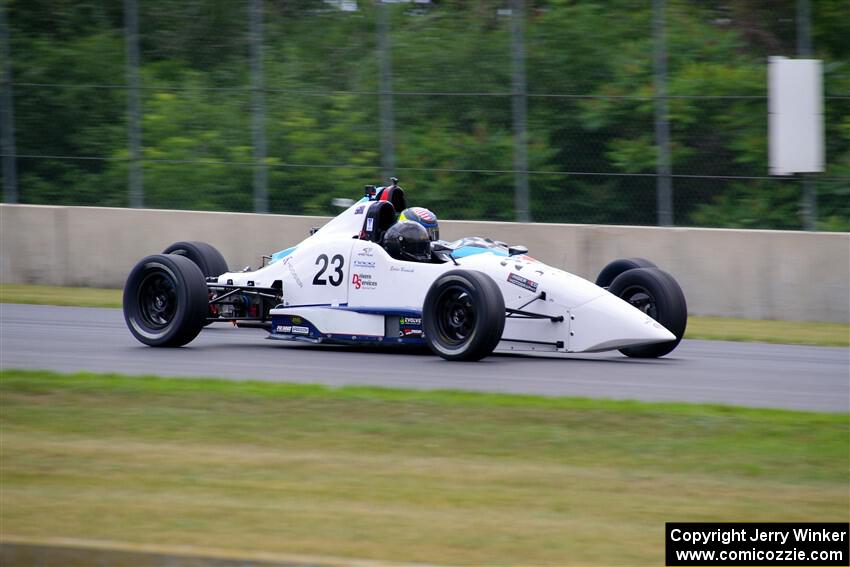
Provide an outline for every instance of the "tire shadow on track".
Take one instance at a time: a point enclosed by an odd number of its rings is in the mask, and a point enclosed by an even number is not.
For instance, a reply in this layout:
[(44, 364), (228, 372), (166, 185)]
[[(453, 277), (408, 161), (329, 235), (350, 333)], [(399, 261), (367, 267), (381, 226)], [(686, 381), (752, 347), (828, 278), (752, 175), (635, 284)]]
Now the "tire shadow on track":
[[(605, 363), (635, 365), (672, 365), (683, 361), (675, 357), (667, 357), (659, 359), (643, 359), (631, 358), (615, 353), (604, 353), (599, 355), (577, 354), (559, 354), (535, 353), (529, 354), (496, 352), (479, 361), (474, 362), (452, 361), (442, 361), (447, 363), (469, 365), (491, 362), (501, 360), (533, 363), (536, 361), (549, 363), (555, 360), (566, 362), (586, 362), (603, 364)], [(275, 343), (263, 345), (267, 347), (276, 347), (301, 352), (363, 354), (367, 355), (376, 354), (395, 356), (412, 356), (424, 359), (429, 358), (440, 359), (426, 347), (398, 346), (369, 346), (349, 345), (288, 343), (283, 345), (278, 341), (268, 341)]]
[[(267, 332), (260, 329), (239, 329), (235, 327), (214, 324), (203, 331), (201, 337), (214, 335), (216, 339), (222, 338), (238, 330), (242, 340), (250, 333), (255, 333), (250, 343), (240, 342), (228, 343), (225, 348), (234, 349), (248, 346), (265, 349), (274, 348), (303, 353), (314, 352), (319, 353), (378, 354), (401, 356), (413, 356), (419, 358), (440, 358), (426, 346), (384, 344), (380, 345), (352, 345), (323, 343), (317, 344), (304, 343), (293, 341), (267, 340)], [(631, 358), (614, 351), (602, 353), (551, 353), (539, 352), (529, 353), (495, 352), (483, 359), (481, 363), (498, 359), (516, 361), (543, 361), (550, 362), (554, 360), (565, 361), (621, 364), (636, 365), (669, 365), (684, 362), (673, 355), (657, 359), (647, 359)], [(226, 345), (196, 344), (182, 348), (193, 349), (221, 348)], [(474, 362), (464, 362), (452, 361), (453, 364), (477, 364)]]

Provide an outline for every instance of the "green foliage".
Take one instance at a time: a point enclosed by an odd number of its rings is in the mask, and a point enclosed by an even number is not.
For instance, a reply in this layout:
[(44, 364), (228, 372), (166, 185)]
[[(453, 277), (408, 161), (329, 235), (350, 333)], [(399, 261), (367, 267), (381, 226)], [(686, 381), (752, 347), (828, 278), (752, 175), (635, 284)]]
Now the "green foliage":
[[(649, 3), (619, 0), (604, 3), (540, 0), (529, 3), (525, 26), (531, 211), (537, 221), (655, 224), (655, 161), (652, 15)], [(794, 2), (670, 0), (667, 12), (668, 86), (676, 224), (799, 229), (801, 184), (793, 179), (769, 180), (767, 176), (766, 56), (795, 53)], [(514, 138), (512, 130), (511, 21), (501, 0), (470, 3), (444, 0), (427, 4), (388, 4), (391, 33), (397, 173), (417, 204), (434, 208), (442, 218), (514, 219)], [(154, 207), (246, 211), (253, 209), (252, 96), (248, 39), (248, 2), (216, 0), (146, 0), (139, 3), (142, 86), (145, 204)], [(376, 15), (374, 2), (360, 1), (356, 12), (342, 12), (319, 0), (290, 2), (265, 1), (264, 56), (268, 186), (271, 210), (280, 213), (332, 214), (331, 197), (355, 197), (365, 183), (381, 183)], [(11, 0), (9, 4), (18, 154), (63, 157), (18, 159), (23, 202), (126, 206), (127, 168), (123, 14), (120, 4), (98, 0)], [(812, 35), (816, 56), (824, 60), (827, 171), (817, 183), (820, 229), (850, 230), (850, 53), (846, 42), (850, 29), (843, 0), (813, 0)], [(486, 93), (443, 97), (433, 93)]]
[[(22, 83), (53, 84), (57, 86), (43, 87), (23, 86), (15, 92), (17, 154), (30, 155), (104, 157), (108, 160), (38, 159), (22, 159), (19, 167), (21, 199), (25, 202), (51, 204), (126, 205), (126, 176), (114, 183), (108, 172), (113, 151), (125, 145), (124, 115), (126, 98), (124, 90), (105, 87), (93, 88), (82, 85), (110, 85), (116, 83), (116, 77), (123, 77), (123, 42), (119, 31), (103, 29), (58, 42), (43, 36), (33, 36), (25, 42), (13, 35), (12, 52), (22, 51), (27, 54), (24, 66), (16, 59), (15, 81)], [(98, 64), (80, 64), (81, 60)], [(56, 34), (65, 32), (59, 27)]]

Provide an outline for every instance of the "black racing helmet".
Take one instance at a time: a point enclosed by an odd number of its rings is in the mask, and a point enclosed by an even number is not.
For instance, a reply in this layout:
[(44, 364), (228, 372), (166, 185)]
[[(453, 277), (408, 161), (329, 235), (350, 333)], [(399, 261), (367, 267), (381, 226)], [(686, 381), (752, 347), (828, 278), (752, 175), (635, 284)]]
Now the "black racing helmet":
[(430, 241), (428, 233), (419, 223), (412, 221), (399, 221), (390, 227), (385, 233), (383, 243), (385, 249), (392, 257), (398, 260), (416, 261), (425, 262), (431, 259)]

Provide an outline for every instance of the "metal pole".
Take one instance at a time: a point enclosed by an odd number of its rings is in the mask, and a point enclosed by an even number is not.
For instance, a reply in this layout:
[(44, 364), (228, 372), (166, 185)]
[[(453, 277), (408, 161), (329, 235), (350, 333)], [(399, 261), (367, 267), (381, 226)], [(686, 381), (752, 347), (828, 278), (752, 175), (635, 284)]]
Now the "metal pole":
[(667, 56), (665, 32), (665, 20), (666, 0), (653, 0), (653, 22), (654, 54), (653, 58), (655, 103), (655, 137), (657, 149), (657, 222), (659, 226), (673, 226), (673, 192), (671, 172), (670, 139), (670, 133), (666, 87), (667, 75)]
[(266, 156), (264, 76), (263, 67), (263, 0), (250, 0), (250, 43), (252, 94), (252, 115), (253, 167), (254, 211), (258, 213), (268, 213), (267, 167), (265, 162)]
[(514, 140), (515, 200), (516, 222), (531, 222), (529, 206), (528, 163), (527, 154), (527, 98), (524, 39), (524, 0), (511, 0), (511, 32), (512, 44), (511, 48), (512, 66), (512, 112)]
[[(808, 231), (817, 231), (817, 196), (813, 174), (802, 174), (803, 192), (801, 207), (803, 228)], [(804, 58), (811, 57), (812, 52), (810, 34), (810, 0), (797, 0), (796, 8), (797, 14), (797, 53), (799, 57)]]
[(0, 135), (3, 158), (2, 157), (3, 201), (9, 203), (17, 203), (19, 197), (18, 193), (16, 167), (16, 151), (14, 125), (14, 107), (12, 81), (11, 53), (9, 45), (6, 10), (8, 5), (7, 0), (0, 0), (0, 56), (2, 56), (2, 87), (3, 93), (0, 102)]
[(391, 46), (389, 34), (389, 10), (384, 0), (376, 0), (377, 8), (378, 53), (380, 93), (379, 101), (380, 141), (382, 176), (386, 180), (395, 174), (394, 170), (395, 166), (394, 121), (391, 55)]
[(809, 0), (797, 0), (796, 8), (797, 12), (797, 52), (799, 57), (807, 57), (811, 55), (810, 22), (810, 4)]
[(129, 192), (129, 203), (131, 208), (140, 208), (144, 206), (143, 177), (141, 157), (140, 92), (139, 63), (138, 23), (136, 0), (124, 0), (126, 63), (126, 74), (128, 105), (128, 145), (129, 159), (128, 170)]

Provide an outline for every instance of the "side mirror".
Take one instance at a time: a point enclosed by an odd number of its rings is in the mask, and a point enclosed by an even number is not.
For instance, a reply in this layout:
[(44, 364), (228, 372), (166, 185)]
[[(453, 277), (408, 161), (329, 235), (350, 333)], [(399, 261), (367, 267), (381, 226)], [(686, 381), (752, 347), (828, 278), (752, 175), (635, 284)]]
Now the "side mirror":
[(528, 248), (523, 245), (513, 245), (508, 248), (509, 256), (523, 255), (528, 253)]

